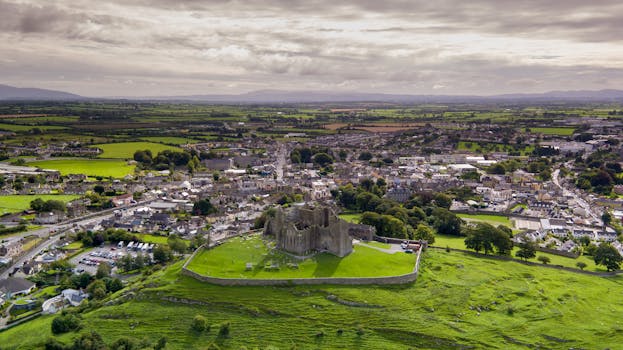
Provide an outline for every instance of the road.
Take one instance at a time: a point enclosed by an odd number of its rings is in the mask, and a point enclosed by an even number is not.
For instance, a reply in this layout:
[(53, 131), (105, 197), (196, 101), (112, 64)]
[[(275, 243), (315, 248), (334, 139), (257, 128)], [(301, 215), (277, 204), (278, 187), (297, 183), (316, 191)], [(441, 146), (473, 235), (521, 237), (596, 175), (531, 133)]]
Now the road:
[(281, 143), (277, 152), (277, 158), (275, 166), (275, 168), (277, 176), (277, 181), (283, 181), (284, 170), (286, 165), (286, 155), (287, 151), (286, 147), (282, 144)]
[(578, 205), (584, 209), (585, 209), (588, 214), (593, 220), (597, 222), (601, 222), (601, 218), (596, 214), (593, 211), (589, 203), (574, 192), (566, 189), (560, 183), (559, 176), (560, 170), (556, 169), (552, 174), (552, 182), (558, 187), (562, 190), (564, 196), (572, 196), (575, 200)]
[(93, 213), (57, 224), (51, 225), (41, 229), (32, 231), (24, 232), (17, 235), (11, 236), (11, 239), (20, 238), (27, 236), (36, 235), (44, 239), (44, 241), (28, 253), (17, 260), (2, 273), (0, 275), (0, 279), (8, 278), (8, 273), (16, 267), (22, 266), (24, 262), (29, 261), (43, 251), (58, 243), (63, 233), (75, 226), (83, 226), (91, 223), (98, 222), (113, 215), (114, 211), (118, 209), (128, 209), (145, 205), (146, 205), (156, 200), (152, 200), (141, 202), (130, 206), (110, 209), (97, 213)]

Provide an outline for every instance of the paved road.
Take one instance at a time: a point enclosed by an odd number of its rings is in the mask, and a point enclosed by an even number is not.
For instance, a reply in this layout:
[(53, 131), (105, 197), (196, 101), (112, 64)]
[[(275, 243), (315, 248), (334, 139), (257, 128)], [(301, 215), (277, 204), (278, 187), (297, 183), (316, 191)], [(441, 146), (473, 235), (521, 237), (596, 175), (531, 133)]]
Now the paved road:
[(565, 188), (560, 184), (559, 177), (560, 170), (556, 169), (552, 174), (552, 182), (558, 187), (562, 190), (564, 196), (572, 196), (578, 204), (581, 207), (586, 210), (586, 211), (593, 220), (597, 222), (601, 222), (601, 218), (593, 211), (589, 203), (574, 192), (569, 190)]
[(283, 179), (284, 171), (286, 164), (286, 156), (287, 150), (285, 146), (286, 145), (281, 144), (277, 152), (277, 158), (275, 166), (276, 170), (277, 177), (277, 181), (282, 181)]
[(91, 223), (99, 222), (104, 219), (112, 216), (114, 211), (118, 209), (127, 209), (147, 205), (155, 200), (140, 202), (131, 206), (120, 208), (114, 208), (97, 213), (93, 213), (57, 224), (48, 226), (38, 230), (21, 233), (19, 235), (11, 236), (11, 239), (20, 238), (32, 235), (36, 235), (46, 240), (41, 243), (34, 249), (20, 258), (1, 274), (0, 275), (0, 279), (8, 278), (8, 273), (16, 267), (22, 266), (24, 262), (28, 261), (40, 253), (58, 242), (63, 233), (74, 226), (87, 225)]

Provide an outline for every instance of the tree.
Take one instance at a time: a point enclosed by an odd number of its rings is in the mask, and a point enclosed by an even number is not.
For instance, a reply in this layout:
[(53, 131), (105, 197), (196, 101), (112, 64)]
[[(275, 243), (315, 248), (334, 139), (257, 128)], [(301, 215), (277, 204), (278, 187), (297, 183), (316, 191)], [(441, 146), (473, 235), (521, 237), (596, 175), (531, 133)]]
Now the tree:
[(219, 330), (219, 337), (226, 337), (229, 335), (230, 331), (230, 322), (228, 321), (223, 323), (222, 323)]
[(583, 262), (579, 262), (575, 265), (582, 270), (587, 267), (587, 264)]
[(594, 255), (594, 260), (597, 265), (603, 265), (610, 271), (618, 270), (622, 261), (623, 261), (623, 257), (619, 253), (616, 248), (609, 244), (601, 243), (597, 249)]
[(74, 342), (71, 348), (73, 350), (104, 350), (108, 349), (101, 336), (96, 332), (91, 332), (83, 334), (78, 338)]
[(105, 192), (105, 187), (99, 184), (94, 186), (93, 191), (98, 194), (101, 195)]
[(487, 173), (492, 174), (504, 175), (506, 173), (506, 169), (505, 168), (502, 164), (496, 163), (487, 168)]
[(53, 334), (60, 334), (65, 333), (79, 329), (81, 325), (80, 321), (73, 313), (68, 315), (62, 315), (54, 318), (51, 325), (51, 329)]
[(608, 210), (604, 211), (601, 217), (602, 221), (604, 226), (607, 226), (611, 224), (612, 220), (612, 216)]
[(137, 349), (137, 346), (135, 342), (131, 339), (127, 337), (121, 337), (116, 340), (111, 344), (110, 349), (119, 350), (132, 350)]
[(111, 279), (109, 285), (107, 285), (107, 289), (109, 292), (114, 293), (122, 289), (123, 289), (123, 282), (118, 278), (113, 278), (115, 279)]
[(97, 269), (96, 276), (97, 279), (102, 279), (106, 277), (110, 277), (111, 270), (111, 266), (107, 263), (105, 262), (101, 262)]
[(106, 286), (104, 281), (102, 280), (96, 280), (90, 284), (87, 288), (87, 291), (93, 299), (103, 299), (106, 295)]
[(545, 265), (551, 262), (551, 259), (549, 257), (541, 255), (541, 256), (536, 257), (538, 258), (536, 259), (541, 262)]
[(373, 156), (370, 152), (364, 151), (359, 155), (358, 159), (364, 161), (368, 161), (372, 159), (373, 157)]
[(208, 199), (202, 199), (196, 202), (195, 202), (193, 206), (193, 210), (192, 210), (195, 215), (208, 215), (216, 213), (218, 210), (212, 204)]
[(457, 216), (453, 213), (444, 208), (434, 208), (431, 213), (432, 226), (436, 229), (439, 234), (445, 234), (457, 236), (461, 236), (461, 228), (462, 220)]
[(191, 324), (191, 329), (197, 332), (202, 332), (209, 328), (208, 327), (206, 318), (200, 315), (196, 315), (193, 319), (193, 320)]
[(413, 236), (414, 239), (424, 240), (428, 242), (429, 246), (435, 242), (435, 238), (434, 231), (431, 227), (423, 223), (420, 223), (415, 230)]
[(445, 194), (441, 193), (437, 193), (434, 197), (434, 203), (439, 207), (446, 208), (444, 209), (449, 209), (452, 203), (452, 198), (449, 196)]
[(536, 243), (535, 243), (531, 241), (527, 242), (518, 244), (519, 249), (516, 253), (515, 255), (520, 258), (524, 260), (530, 259), (535, 257), (536, 255)]
[(172, 234), (167, 238), (167, 242), (172, 251), (182, 254), (186, 252), (188, 250), (188, 246), (186, 242), (178, 236), (174, 234)]
[(313, 162), (318, 165), (323, 167), (334, 162), (333, 157), (326, 153), (316, 153), (313, 158)]
[(162, 245), (157, 245), (153, 250), (153, 258), (156, 263), (163, 264), (171, 260), (172, 256), (172, 254), (171, 250), (168, 246)]
[(36, 199), (30, 202), (30, 208), (38, 212), (42, 211), (45, 202), (40, 198), (36, 198)]

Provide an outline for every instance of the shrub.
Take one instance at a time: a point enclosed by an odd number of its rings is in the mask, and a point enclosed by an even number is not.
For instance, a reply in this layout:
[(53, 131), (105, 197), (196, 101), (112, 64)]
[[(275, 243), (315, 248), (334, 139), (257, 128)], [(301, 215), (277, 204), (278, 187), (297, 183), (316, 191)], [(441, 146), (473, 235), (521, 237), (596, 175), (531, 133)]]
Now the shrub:
[(76, 330), (77, 330), (81, 327), (80, 320), (74, 315), (63, 315), (55, 318), (52, 322), (51, 329), (53, 334), (60, 334)]
[(229, 335), (230, 331), (230, 322), (228, 321), (223, 323), (222, 323), (219, 330), (219, 334), (217, 334), (221, 337), (226, 337)]
[(191, 329), (197, 332), (201, 332), (205, 331), (208, 327), (206, 318), (200, 315), (196, 315), (193, 319), (192, 323), (191, 324)]
[(549, 257), (545, 256), (540, 256), (536, 259), (539, 261), (543, 263), (543, 264), (547, 264), (550, 263), (551, 259)]
[(582, 270), (587, 267), (587, 264), (583, 262), (578, 262), (576, 265), (578, 268)]

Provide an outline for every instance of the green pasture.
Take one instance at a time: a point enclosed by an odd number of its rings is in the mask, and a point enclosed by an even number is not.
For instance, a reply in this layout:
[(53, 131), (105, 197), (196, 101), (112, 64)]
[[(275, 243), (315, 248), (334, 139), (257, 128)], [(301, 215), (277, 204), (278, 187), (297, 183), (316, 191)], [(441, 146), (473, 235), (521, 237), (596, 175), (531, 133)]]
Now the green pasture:
[(528, 131), (525, 129), (529, 129), (531, 133), (538, 133), (546, 135), (566, 136), (570, 136), (575, 132), (575, 128), (569, 127), (530, 127), (528, 128), (524, 128), (523, 131), (526, 132)]
[(102, 158), (129, 159), (133, 158), (135, 152), (141, 150), (150, 150), (154, 156), (160, 152), (165, 150), (180, 151), (182, 150), (180, 148), (151, 142), (123, 142), (119, 143), (97, 144), (90, 147), (96, 147), (102, 150), (102, 153), (97, 157)]
[(178, 137), (158, 136), (155, 136), (151, 137), (141, 137), (141, 140), (151, 142), (167, 144), (174, 145), (179, 145), (190, 144), (199, 142), (200, 141), (194, 139), (188, 138)]
[(149, 234), (136, 234), (137, 237), (142, 241), (146, 243), (150, 243), (166, 245), (167, 244), (168, 236), (161, 236)]
[(350, 223), (360, 223), (362, 215), (361, 213), (342, 213), (344, 214), (339, 214), (339, 218), (340, 218)]
[(30, 202), (38, 198), (44, 200), (60, 200), (66, 202), (79, 198), (81, 196), (75, 195), (2, 195), (0, 198), (0, 214), (13, 213), (22, 211), (30, 208)]
[[(322, 253), (302, 261), (292, 258), (276, 249), (271, 249), (273, 242), (263, 240), (259, 234), (243, 238), (236, 238), (229, 241), (220, 246), (207, 250), (200, 251), (189, 265), (189, 269), (201, 274), (215, 277), (234, 278), (266, 278), (270, 279), (287, 278), (336, 277), (368, 277), (398, 275), (406, 274), (412, 271), (415, 263), (415, 255), (402, 253), (389, 254), (367, 247), (359, 245), (354, 246), (352, 253), (342, 258), (326, 253)], [(246, 270), (246, 263), (252, 263), (254, 267), (251, 271)], [(277, 264), (278, 270), (272, 270), (266, 267)], [(287, 265), (297, 263), (297, 267)]]
[(60, 171), (62, 175), (75, 174), (82, 174), (94, 177), (98, 176), (107, 177), (121, 178), (134, 173), (135, 165), (128, 165), (125, 161), (116, 159), (80, 159), (75, 159), (50, 160), (42, 161), (37, 161), (28, 163), (29, 166), (33, 166), (45, 169), (52, 169)]
[(506, 226), (513, 229), (514, 226), (512, 222), (508, 217), (500, 215), (480, 214), (468, 214), (456, 213), (457, 216), (468, 221), (474, 221), (483, 222), (491, 224), (495, 226), (502, 225)]
[(36, 128), (43, 131), (56, 130), (62, 130), (68, 128), (60, 126), (38, 125), (24, 125), (12, 124), (0, 123), (0, 130), (3, 130), (15, 132), (28, 132)]

